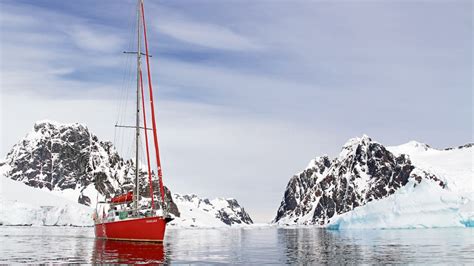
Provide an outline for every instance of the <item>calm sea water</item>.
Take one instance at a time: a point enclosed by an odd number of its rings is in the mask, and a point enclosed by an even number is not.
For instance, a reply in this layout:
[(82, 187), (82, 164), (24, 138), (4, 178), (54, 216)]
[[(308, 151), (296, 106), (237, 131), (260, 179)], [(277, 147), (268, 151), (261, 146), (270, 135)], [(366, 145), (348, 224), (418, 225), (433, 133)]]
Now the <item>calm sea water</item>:
[(93, 228), (51, 227), (12, 227), (0, 226), (0, 263), (147, 263), (154, 262), (177, 263), (235, 263), (250, 264), (273, 263), (281, 264), (288, 263), (328, 263), (332, 264), (351, 263), (426, 263), (474, 263), (474, 229), (426, 229), (333, 231), (310, 228), (289, 228), (261, 227), (234, 229), (168, 229), (165, 244), (151, 244), (116, 241), (103, 241), (94, 239)]

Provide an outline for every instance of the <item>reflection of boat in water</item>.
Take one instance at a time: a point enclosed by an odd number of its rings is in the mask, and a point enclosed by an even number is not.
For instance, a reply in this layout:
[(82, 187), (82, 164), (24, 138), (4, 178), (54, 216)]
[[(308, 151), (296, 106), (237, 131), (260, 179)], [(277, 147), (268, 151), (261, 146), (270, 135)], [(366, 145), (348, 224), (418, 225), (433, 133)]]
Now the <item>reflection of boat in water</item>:
[(102, 239), (96, 239), (91, 263), (123, 263), (127, 264), (142, 263), (163, 263), (165, 258), (164, 253), (164, 246), (160, 243), (150, 242), (117, 241)]

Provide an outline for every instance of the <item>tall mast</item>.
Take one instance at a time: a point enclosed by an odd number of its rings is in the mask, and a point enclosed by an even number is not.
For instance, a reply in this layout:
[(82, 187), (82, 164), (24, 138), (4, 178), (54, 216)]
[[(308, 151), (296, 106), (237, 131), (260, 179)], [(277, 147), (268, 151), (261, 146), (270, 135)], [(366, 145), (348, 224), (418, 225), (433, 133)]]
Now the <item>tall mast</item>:
[(146, 26), (143, 0), (139, 0), (141, 5), (141, 12), (143, 24), (143, 32), (145, 48), (145, 52), (147, 69), (148, 82), (150, 102), (152, 126), (154, 143), (155, 149), (156, 158), (159, 183), (161, 198), (161, 203), (163, 212), (166, 216), (165, 199), (165, 195), (163, 183), (163, 177), (160, 157), (158, 141), (157, 130), (155, 116), (155, 112), (153, 99), (153, 92), (151, 76), (149, 57)]
[(135, 215), (138, 216), (139, 190), (139, 151), (140, 129), (140, 82), (141, 58), (140, 25), (141, 25), (140, 21), (141, 15), (140, 0), (137, 3), (137, 87), (136, 92), (137, 96), (136, 101), (136, 146), (135, 153), (136, 151), (135, 158), (135, 184), (134, 203)]

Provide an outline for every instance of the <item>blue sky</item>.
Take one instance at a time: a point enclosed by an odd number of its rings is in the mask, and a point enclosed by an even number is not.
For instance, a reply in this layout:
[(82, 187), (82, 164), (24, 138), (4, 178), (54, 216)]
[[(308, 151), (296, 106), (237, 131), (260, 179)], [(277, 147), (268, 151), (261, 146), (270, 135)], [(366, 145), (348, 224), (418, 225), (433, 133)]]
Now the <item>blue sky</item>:
[[(236, 197), (258, 221), (269, 221), (275, 213), (290, 175), (301, 170), (312, 157), (324, 154), (335, 156), (347, 139), (365, 134), (386, 145), (400, 144), (413, 139), (441, 148), (472, 142), (473, 106), (472, 1), (445, 1), (145, 1), (149, 32), (153, 77), (156, 93), (161, 144), (163, 150), (165, 179), (173, 191), (211, 197)], [(124, 110), (123, 99), (133, 94), (133, 59), (121, 52), (132, 49), (135, 1), (40, 1), (2, 1), (0, 10), (2, 126), (0, 154), (6, 154), (10, 147), (29, 131), (36, 120), (43, 119), (84, 123), (101, 138), (113, 140), (118, 105)], [(116, 144), (124, 156), (129, 156), (129, 146)], [(120, 138), (127, 138), (127, 132), (120, 132)]]

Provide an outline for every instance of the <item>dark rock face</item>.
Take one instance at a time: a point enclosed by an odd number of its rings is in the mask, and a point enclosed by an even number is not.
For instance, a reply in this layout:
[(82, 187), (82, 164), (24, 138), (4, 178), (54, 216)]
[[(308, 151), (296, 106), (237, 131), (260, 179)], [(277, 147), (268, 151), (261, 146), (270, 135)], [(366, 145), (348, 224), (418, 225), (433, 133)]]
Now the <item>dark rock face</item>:
[(226, 224), (228, 225), (237, 224), (252, 224), (253, 222), (249, 215), (248, 214), (239, 204), (236, 199), (226, 199), (227, 202), (231, 211), (234, 215), (229, 215), (229, 212), (223, 209), (219, 210), (216, 216), (218, 218)]
[[(344, 213), (369, 202), (386, 197), (392, 194), (398, 189), (408, 183), (409, 178), (416, 178), (412, 173), (415, 168), (406, 155), (395, 156), (382, 145), (373, 141), (367, 136), (350, 140), (344, 147), (338, 158), (331, 161), (326, 155), (313, 160), (307, 169), (291, 178), (287, 186), (283, 199), (273, 222), (315, 224), (323, 225), (329, 222), (334, 215)], [(424, 178), (432, 179), (438, 182), (441, 187), (445, 186), (437, 177), (425, 173), (421, 176), (416, 176), (418, 183)]]
[(274, 222), (276, 222), (286, 215), (290, 213), (297, 217), (303, 216), (311, 211), (311, 203), (316, 201), (321, 196), (323, 191), (321, 187), (318, 189), (314, 189), (317, 183), (317, 180), (321, 180), (325, 177), (323, 175), (332, 164), (327, 156), (322, 157), (319, 157), (312, 162), (313, 166), (294, 176), (290, 180), (284, 194), (284, 198), (278, 211)]
[[(459, 146), (458, 145), (457, 149), (460, 149), (469, 148), (474, 146), (474, 143), (467, 143), (467, 144)], [(456, 148), (449, 147), (451, 148), (445, 148), (445, 150), (452, 150), (456, 149)]]
[[(165, 202), (167, 202), (168, 212), (172, 214), (176, 217), (180, 217), (180, 213), (178, 207), (174, 201), (173, 200), (172, 195), (170, 190), (165, 186), (164, 188), (165, 192)], [(159, 192), (158, 195), (156, 196), (159, 196)]]
[[(7, 155), (5, 160), (0, 163), (0, 167), (6, 165), (10, 167), (5, 176), (24, 183), (30, 186), (41, 188), (45, 187), (51, 190), (60, 190), (71, 189), (80, 192), (77, 201), (82, 204), (91, 205), (91, 199), (97, 197), (89, 188), (95, 188), (102, 195), (108, 198), (131, 190), (133, 186), (135, 163), (131, 160), (125, 160), (119, 156), (111, 142), (101, 141), (84, 126), (79, 124), (62, 125), (52, 122), (45, 121), (36, 123), (33, 131), (17, 144), (12, 149)], [(140, 168), (140, 194), (145, 197), (149, 197), (148, 173)], [(176, 205), (173, 201), (170, 192), (166, 188), (165, 193), (166, 201), (170, 203), (170, 211), (179, 217), (179, 212)], [(154, 192), (155, 198), (160, 199), (157, 179), (153, 174)]]

